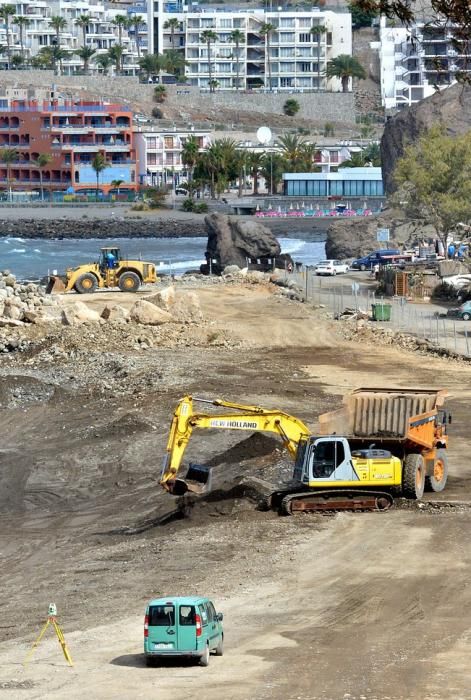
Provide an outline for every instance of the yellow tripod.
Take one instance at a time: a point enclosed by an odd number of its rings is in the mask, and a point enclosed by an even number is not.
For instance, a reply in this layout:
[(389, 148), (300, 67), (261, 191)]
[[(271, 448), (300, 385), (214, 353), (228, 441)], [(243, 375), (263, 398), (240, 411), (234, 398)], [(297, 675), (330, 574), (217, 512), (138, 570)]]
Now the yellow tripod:
[(50, 604), (48, 612), (47, 620), (42, 629), (38, 637), (35, 641), (30, 651), (25, 659), (24, 664), (25, 666), (31, 658), (35, 650), (39, 645), (48, 627), (52, 625), (62, 649), (65, 658), (69, 665), (74, 666), (62, 631), (57, 619), (57, 609), (55, 604)]

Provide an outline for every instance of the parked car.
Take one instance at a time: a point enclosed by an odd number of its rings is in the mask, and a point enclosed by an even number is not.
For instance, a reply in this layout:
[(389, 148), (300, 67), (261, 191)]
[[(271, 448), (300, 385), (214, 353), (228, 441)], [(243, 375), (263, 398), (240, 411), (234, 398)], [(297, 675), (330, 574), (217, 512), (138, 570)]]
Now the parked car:
[(336, 260), (327, 260), (319, 262), (316, 266), (315, 271), (315, 275), (333, 275), (345, 273), (349, 271), (349, 265), (340, 261)]
[(211, 651), (217, 656), (222, 656), (224, 636), (223, 627), (223, 614), (217, 612), (211, 599), (199, 597), (170, 597), (151, 600), (146, 607), (144, 626), (144, 652), (147, 666), (152, 666), (156, 660), (171, 657), (192, 657), (198, 659), (201, 666), (208, 666)]
[(371, 253), (366, 256), (353, 260), (350, 267), (355, 270), (371, 270), (376, 264), (380, 264), (386, 262), (388, 257), (402, 255), (399, 249), (381, 249)]
[(460, 318), (465, 321), (471, 320), (471, 300), (463, 303), (460, 307), (450, 309), (446, 312), (448, 317)]
[(182, 195), (186, 196), (188, 195), (188, 191), (186, 188), (182, 187), (176, 187), (175, 190), (175, 194), (178, 195)]

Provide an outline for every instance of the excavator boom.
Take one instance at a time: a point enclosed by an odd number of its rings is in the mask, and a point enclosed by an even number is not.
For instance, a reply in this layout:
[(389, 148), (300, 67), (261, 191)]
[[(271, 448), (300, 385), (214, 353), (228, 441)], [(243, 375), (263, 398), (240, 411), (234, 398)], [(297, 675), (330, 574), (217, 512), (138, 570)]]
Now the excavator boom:
[[(271, 432), (279, 435), (283, 443), (294, 459), (300, 438), (309, 436), (312, 432), (302, 421), (281, 411), (217, 400), (194, 399), (190, 396), (185, 396), (178, 403), (172, 420), (165, 459), (161, 475), (160, 483), (164, 489), (175, 495), (181, 495), (188, 491), (201, 494), (210, 490), (211, 473), (208, 468), (197, 465), (191, 465), (183, 479), (179, 474), (184, 454), (194, 428)], [(210, 413), (194, 412), (193, 402), (206, 403), (229, 411)]]

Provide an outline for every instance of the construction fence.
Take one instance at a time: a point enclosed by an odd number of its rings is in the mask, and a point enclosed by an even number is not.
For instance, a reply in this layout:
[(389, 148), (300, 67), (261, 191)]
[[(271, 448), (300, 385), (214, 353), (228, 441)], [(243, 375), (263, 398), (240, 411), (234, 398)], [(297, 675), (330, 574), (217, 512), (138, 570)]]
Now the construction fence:
[(357, 281), (339, 276), (333, 277), (317, 276), (312, 269), (304, 267), (291, 273), (286, 272), (287, 279), (293, 279), (303, 291), (305, 301), (314, 305), (323, 305), (337, 317), (344, 314), (346, 310), (359, 311), (367, 314), (372, 318), (373, 305), (389, 305), (390, 321), (377, 321), (378, 325), (434, 343), (439, 347), (471, 357), (471, 323), (460, 319), (447, 317), (443, 309), (433, 303), (408, 301), (405, 297), (386, 297), (376, 294), (371, 280), (366, 280), (362, 275)]

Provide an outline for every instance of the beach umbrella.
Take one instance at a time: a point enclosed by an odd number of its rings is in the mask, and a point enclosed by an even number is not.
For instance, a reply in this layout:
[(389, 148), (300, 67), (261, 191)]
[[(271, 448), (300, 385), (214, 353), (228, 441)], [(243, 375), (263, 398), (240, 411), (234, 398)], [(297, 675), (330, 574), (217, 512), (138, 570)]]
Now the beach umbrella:
[(296, 202), (296, 210), (300, 211), (299, 210), (300, 206), (299, 208), (299, 202)]
[(291, 202), (289, 209), (292, 210), (293, 210), (293, 205)]
[(319, 204), (316, 204), (316, 210), (318, 210), (319, 212), (320, 208)]
[(269, 211), (272, 210), (272, 205), (270, 204), (269, 203), (268, 208)]
[(303, 210), (304, 208), (305, 210), (305, 202), (303, 201), (301, 206)]
[(260, 208), (258, 203), (256, 206), (256, 211), (260, 211)]
[(281, 213), (281, 207), (282, 206), (278, 205), (278, 212)]

